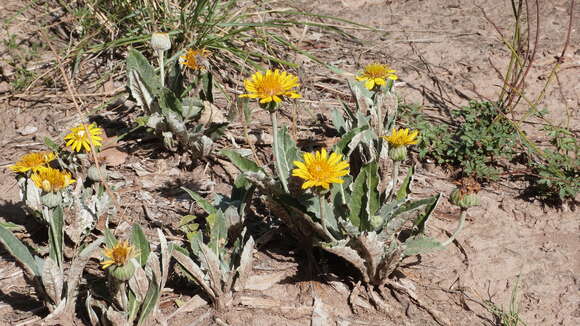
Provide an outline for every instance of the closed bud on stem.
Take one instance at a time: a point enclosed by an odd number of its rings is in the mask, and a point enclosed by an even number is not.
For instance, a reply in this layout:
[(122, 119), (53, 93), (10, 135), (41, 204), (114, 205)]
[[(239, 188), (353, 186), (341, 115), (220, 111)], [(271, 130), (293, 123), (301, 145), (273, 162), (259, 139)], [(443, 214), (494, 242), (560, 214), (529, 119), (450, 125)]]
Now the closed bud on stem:
[(450, 197), (451, 203), (464, 209), (466, 209), (470, 207), (479, 205), (479, 199), (476, 193), (464, 193), (461, 189), (457, 188), (452, 192)]
[(116, 279), (120, 281), (126, 281), (130, 280), (133, 275), (134, 274), (136, 269), (133, 263), (129, 259), (125, 264), (121, 265), (113, 265), (110, 267), (108, 269), (111, 275), (112, 276)]
[(61, 192), (49, 192), (43, 195), (42, 194), (41, 200), (43, 204), (49, 208), (54, 208), (60, 205), (62, 201), (62, 197), (60, 193)]
[(402, 145), (403, 146), (393, 146), (389, 148), (389, 158), (393, 160), (394, 161), (404, 161), (407, 157), (407, 150), (406, 146)]
[(372, 228), (377, 231), (382, 227), (384, 222), (384, 218), (382, 216), (378, 215), (374, 215), (373, 217), (372, 215), (369, 221)]
[(157, 32), (153, 32), (151, 38), (151, 44), (152, 48), (156, 51), (166, 51), (170, 49), (171, 47), (171, 43), (170, 38), (168, 33)]

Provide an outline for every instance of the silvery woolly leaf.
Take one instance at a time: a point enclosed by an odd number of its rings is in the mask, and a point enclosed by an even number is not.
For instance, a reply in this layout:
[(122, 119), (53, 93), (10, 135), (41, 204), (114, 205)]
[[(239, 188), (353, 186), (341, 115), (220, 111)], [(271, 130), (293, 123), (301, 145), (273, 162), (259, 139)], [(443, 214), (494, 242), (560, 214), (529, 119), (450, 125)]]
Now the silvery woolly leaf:
[(130, 261), (135, 267), (135, 273), (131, 278), (128, 283), (130, 288), (136, 296), (137, 301), (142, 302), (146, 294), (148, 287), (148, 282), (147, 276), (144, 270), (137, 261), (135, 258)]
[(139, 73), (135, 70), (129, 70), (127, 75), (128, 79), (128, 86), (130, 90), (132, 96), (136, 101), (139, 106), (143, 107), (147, 115), (152, 112), (151, 108), (154, 98), (152, 93), (150, 89), (146, 86), (141, 77)]
[(154, 112), (148, 118), (146, 126), (153, 129), (158, 130), (159, 130), (163, 129), (164, 121), (164, 119), (159, 112)]
[(173, 256), (178, 263), (183, 267), (185, 271), (191, 275), (195, 280), (205, 291), (214, 301), (216, 299), (216, 295), (209, 285), (206, 283), (205, 275), (199, 266), (190, 258), (178, 250), (174, 250)]
[(385, 245), (377, 240), (376, 232), (369, 232), (369, 233), (361, 235), (352, 242), (352, 246), (364, 260), (370, 278), (374, 279), (375, 274), (380, 263), (381, 262), (384, 250), (383, 248)]
[(407, 256), (415, 255), (427, 252), (444, 248), (439, 241), (430, 238), (424, 237), (415, 237), (417, 238), (408, 239), (404, 244), (405, 248), (403, 254)]
[(161, 274), (159, 279), (160, 281), (160, 288), (163, 289), (169, 275), (169, 269), (173, 246), (169, 247), (166, 238), (161, 230), (162, 229), (157, 228), (157, 231), (160, 242), (161, 260)]
[(218, 297), (223, 294), (222, 287), (222, 272), (220, 268), (220, 262), (218, 257), (209, 247), (202, 243), (200, 243), (202, 254), (199, 258), (202, 261), (203, 265), (207, 266), (211, 282), (210, 281), (210, 286), (214, 292)]
[(55, 305), (58, 305), (61, 301), (62, 294), (64, 282), (63, 279), (63, 274), (58, 265), (52, 258), (48, 257), (44, 261), (41, 277), (42, 283), (44, 287), (46, 293)]
[(117, 311), (116, 311), (111, 305), (107, 310), (104, 315), (106, 322), (107, 322), (112, 326), (127, 326), (127, 321), (123, 314), (122, 313)]
[(255, 243), (251, 236), (246, 242), (242, 251), (240, 259), (240, 264), (237, 269), (238, 277), (235, 283), (234, 288), (235, 291), (242, 291), (245, 287), (245, 285), (253, 266), (253, 251)]
[(41, 191), (34, 183), (31, 179), (27, 178), (19, 178), (18, 181), (19, 188), (21, 189), (21, 197), (24, 202), (28, 208), (34, 211), (41, 211), (43, 205), (40, 198)]
[(85, 306), (89, 319), (91, 326), (97, 326), (102, 324), (99, 321), (99, 317), (98, 317), (96, 312), (93, 308), (93, 300), (90, 291), (87, 295), (85, 302)]
[(354, 249), (345, 246), (344, 241), (340, 242), (344, 244), (332, 247), (328, 247), (322, 246), (322, 249), (338, 256), (344, 259), (350, 263), (356, 268), (357, 268), (363, 277), (364, 283), (369, 283), (370, 280), (365, 262)]

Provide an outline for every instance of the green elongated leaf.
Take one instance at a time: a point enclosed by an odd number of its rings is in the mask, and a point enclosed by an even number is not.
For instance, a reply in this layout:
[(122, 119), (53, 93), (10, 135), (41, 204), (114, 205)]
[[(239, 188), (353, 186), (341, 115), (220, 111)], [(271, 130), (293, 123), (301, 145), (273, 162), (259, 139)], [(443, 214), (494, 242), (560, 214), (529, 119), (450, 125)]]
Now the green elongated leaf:
[(0, 222), (0, 226), (1, 226), (7, 229), (8, 230), (15, 230), (22, 229), (23, 227), (23, 226), (10, 222)]
[(191, 198), (207, 213), (210, 214), (215, 214), (217, 213), (217, 209), (207, 200), (195, 192), (187, 188), (183, 187), (180, 188), (185, 191), (186, 191)]
[(368, 217), (370, 217), (376, 214), (380, 207), (379, 195), (378, 188), (379, 181), (378, 168), (377, 162), (373, 161), (365, 166), (364, 169), (368, 169), (366, 182), (365, 185), (366, 199), (367, 197), (366, 213)]
[(150, 314), (154, 311), (157, 305), (160, 294), (160, 290), (157, 281), (155, 277), (155, 273), (152, 273), (151, 276), (152, 277), (149, 283), (149, 287), (147, 293), (141, 306), (142, 306), (141, 312), (139, 318), (137, 325), (143, 325), (146, 320)]
[(49, 221), (49, 230), (50, 228), (49, 238), (50, 246), (49, 255), (58, 265), (61, 269), (63, 266), (63, 253), (64, 231), (64, 223), (63, 210), (61, 206), (57, 206), (52, 212), (52, 217)]
[(105, 236), (105, 243), (108, 248), (112, 248), (113, 247), (117, 244), (118, 240), (116, 238), (112, 233), (109, 228), (105, 228), (104, 234)]
[(424, 237), (416, 237), (418, 238), (408, 239), (405, 243), (405, 249), (403, 253), (406, 257), (407, 256), (415, 255), (427, 252), (444, 248), (439, 241), (430, 238)]
[(275, 159), (278, 160), (278, 165), (280, 168), (278, 172), (280, 180), (282, 184), (284, 189), (287, 189), (288, 180), (291, 172), (294, 166), (293, 163), (295, 161), (300, 160), (298, 148), (297, 149), (296, 144), (289, 134), (286, 126), (284, 126), (278, 131), (277, 135), (273, 135), (278, 138), (278, 151), (275, 155)]
[(333, 151), (338, 153), (345, 154), (345, 150), (349, 145), (353, 138), (354, 137), (358, 134), (362, 132), (369, 129), (368, 125), (363, 127), (358, 127), (351, 130), (342, 136), (339, 142), (336, 143), (333, 148)]
[(210, 239), (208, 244), (210, 248), (215, 254), (219, 256), (221, 247), (225, 246), (227, 240), (229, 224), (224, 214), (221, 210), (217, 210), (216, 213), (209, 214), (206, 219), (206, 221), (210, 229)]
[(57, 144), (51, 139), (47, 137), (44, 137), (44, 142), (47, 147), (49, 147), (50, 150), (56, 153), (58, 153), (60, 149), (59, 145)]
[(365, 185), (367, 170), (362, 168), (354, 181), (351, 185), (351, 193), (350, 200), (348, 206), (350, 210), (350, 214), (349, 219), (353, 225), (360, 229), (363, 217), (364, 211), (364, 205)]
[(130, 326), (137, 316), (138, 311), (140, 306), (135, 294), (132, 290), (129, 289), (127, 295), (128, 302), (127, 305), (127, 320)]
[(239, 169), (243, 172), (264, 172), (262, 168), (261, 168), (254, 162), (244, 157), (239, 153), (235, 151), (231, 150), (223, 150), (219, 153), (229, 158), (232, 163)]
[(243, 221), (245, 217), (246, 206), (250, 201), (252, 197), (255, 187), (242, 173), (235, 179), (234, 183), (231, 196), (231, 200), (239, 202), (238, 213), (242, 220)]
[(176, 94), (181, 98), (186, 95), (184, 92), (184, 80), (181, 68), (181, 63), (180, 65), (179, 60), (175, 60), (168, 73), (167, 80), (168, 80), (167, 87), (172, 90), (174, 94)]
[(150, 245), (141, 227), (137, 224), (133, 224), (132, 229), (131, 239), (132, 245), (136, 247), (138, 254), (137, 259), (142, 267), (145, 267), (150, 253), (151, 252)]
[(0, 240), (9, 253), (20, 262), (34, 275), (40, 277), (41, 273), (40, 269), (37, 263), (27, 247), (7, 229), (0, 225)]
[(200, 97), (205, 100), (211, 102), (212, 104), (214, 100), (213, 97), (213, 75), (209, 71), (202, 75), (201, 80), (201, 81), (203, 85), (202, 94), (200, 94)]
[(427, 204), (426, 205), (425, 211), (421, 214), (419, 214), (414, 223), (415, 226), (420, 233), (424, 232), (425, 225), (429, 218), (432, 214), (439, 202), (441, 195), (442, 194), (438, 194), (432, 197), (432, 202)]
[(161, 87), (159, 76), (155, 72), (154, 68), (143, 54), (134, 48), (129, 48), (126, 61), (127, 68), (127, 72), (136, 71), (145, 85), (154, 95), (158, 94)]
[(400, 186), (396, 194), (397, 201), (398, 200), (405, 200), (410, 192), (410, 186), (414, 172), (414, 165), (410, 167), (409, 167), (407, 175)]
[(179, 114), (175, 117), (180, 121), (183, 120), (183, 111), (184, 113), (183, 105), (180, 99), (170, 90), (166, 88), (163, 88), (159, 95), (158, 103), (161, 109), (164, 116), (168, 116), (170, 112), (174, 112)]
[(336, 109), (334, 109), (331, 113), (331, 119), (334, 127), (338, 132), (339, 134), (343, 134), (347, 132), (347, 125), (345, 120), (340, 111)]

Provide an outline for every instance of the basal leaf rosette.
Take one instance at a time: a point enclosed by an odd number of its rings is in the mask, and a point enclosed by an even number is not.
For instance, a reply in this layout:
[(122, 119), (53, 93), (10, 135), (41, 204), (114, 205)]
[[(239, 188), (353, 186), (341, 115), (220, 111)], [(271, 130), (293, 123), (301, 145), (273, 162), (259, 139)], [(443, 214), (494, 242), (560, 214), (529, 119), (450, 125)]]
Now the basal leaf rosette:
[(288, 98), (292, 99), (301, 98), (301, 95), (296, 92), (295, 88), (300, 86), (299, 81), (297, 76), (286, 72), (282, 72), (277, 69), (275, 71), (267, 70), (265, 73), (259, 72), (254, 73), (251, 78), (244, 80), (244, 85), (247, 92), (248, 93), (240, 95), (240, 97), (259, 99), (259, 103), (266, 105), (271, 104), (267, 107), (275, 110), (275, 105)]
[(391, 69), (389, 65), (376, 63), (372, 63), (364, 67), (363, 72), (356, 77), (356, 80), (364, 82), (366, 88), (370, 90), (378, 90), (382, 86), (386, 85), (387, 80), (397, 80), (398, 76), (395, 74), (395, 70)]
[(383, 139), (387, 141), (390, 145), (389, 152), (389, 157), (394, 161), (404, 161), (407, 157), (407, 146), (417, 144), (418, 140), (417, 137), (419, 133), (417, 130), (411, 132), (409, 128), (404, 129), (394, 129), (391, 135), (387, 136), (383, 136)]
[(94, 124), (86, 124), (82, 123), (77, 126), (70, 129), (70, 133), (65, 136), (64, 139), (67, 147), (76, 152), (81, 152), (82, 149), (87, 152), (91, 152), (91, 142), (94, 148), (98, 148), (102, 146), (102, 142), (103, 138), (99, 135), (103, 135), (103, 130)]
[(40, 169), (47, 168), (49, 163), (57, 158), (53, 152), (44, 151), (46, 152), (35, 152), (26, 154), (21, 157), (20, 160), (13, 165), (8, 168), (17, 173), (25, 173), (29, 171), (38, 172)]

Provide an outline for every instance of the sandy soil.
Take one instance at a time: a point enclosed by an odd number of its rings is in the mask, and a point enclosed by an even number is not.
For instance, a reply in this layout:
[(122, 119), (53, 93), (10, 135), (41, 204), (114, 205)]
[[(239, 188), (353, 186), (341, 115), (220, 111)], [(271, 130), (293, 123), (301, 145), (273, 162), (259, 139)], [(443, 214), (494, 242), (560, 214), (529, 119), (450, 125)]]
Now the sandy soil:
[[(451, 325), (500, 325), (485, 303), (490, 302), (507, 310), (516, 285), (520, 315), (527, 325), (580, 325), (580, 221), (575, 203), (566, 203), (561, 207), (550, 207), (540, 202), (521, 199), (522, 183), (503, 180), (481, 191), (482, 206), (470, 210), (468, 224), (453, 246), (446, 250), (407, 260), (396, 276), (414, 286), (419, 301), (437, 315), (440, 323)], [(345, 71), (353, 72), (371, 61), (389, 62), (398, 71), (402, 81), (397, 92), (408, 102), (421, 103), (438, 117), (445, 118), (452, 108), (466, 104), (469, 99), (495, 98), (499, 91), (500, 79), (494, 67), (502, 71), (510, 57), (494, 28), (483, 16), (483, 10), (505, 34), (510, 32), (511, 24), (509, 2), (500, 0), (480, 1), (433, 1), (321, 0), (284, 3), (311, 12), (336, 16), (376, 27), (379, 31), (348, 29), (357, 39), (350, 40), (311, 29), (288, 32), (298, 37), (297, 44)], [(255, 278), (266, 283), (263, 288), (240, 293), (230, 311), (207, 314), (207, 306), (179, 316), (172, 320), (173, 325), (188, 325), (197, 320), (199, 325), (309, 325), (315, 318), (324, 320), (323, 325), (437, 325), (436, 318), (407, 297), (394, 293), (389, 301), (392, 311), (384, 312), (349, 306), (348, 297), (357, 280), (341, 262), (326, 256), (320, 257), (322, 271), (348, 270), (344, 273), (316, 275), (306, 268), (306, 257), (290, 239), (275, 237), (256, 252)], [(34, 22), (46, 26), (65, 19), (57, 9), (46, 15), (40, 7), (9, 0), (0, 4), (1, 40), (9, 40), (12, 34), (18, 45), (17, 50), (10, 49), (5, 42), (0, 45), (0, 166), (7, 167), (27, 151), (43, 149), (42, 137), (59, 137), (77, 121), (74, 107), (59, 77), (53, 86), (40, 80), (30, 89), (16, 90), (12, 87), (16, 74), (12, 58), (44, 40)], [(119, 149), (130, 154), (120, 159), (123, 164), (110, 164), (117, 177), (113, 182), (121, 186), (119, 193), (130, 222), (138, 222), (151, 228), (161, 225), (167, 230), (174, 229), (189, 207), (188, 199), (178, 190), (180, 186), (189, 186), (206, 193), (226, 191), (231, 167), (205, 164), (186, 169), (181, 159), (162, 152), (156, 143), (145, 140), (129, 140), (119, 143)], [(548, 121), (554, 124), (566, 124), (578, 130), (580, 43), (576, 23), (557, 81), (549, 86), (541, 105), (549, 110)], [(39, 323), (38, 317), (46, 314), (18, 266), (6, 251), (0, 249), (0, 325), (12, 325), (22, 322)], [(537, 59), (528, 79), (528, 94), (539, 94), (563, 46), (569, 12), (569, 1), (555, 0), (541, 5), (541, 34)], [(300, 74), (305, 86), (305, 104), (310, 112), (324, 114), (337, 105), (336, 97), (347, 92), (339, 76), (329, 78), (327, 71), (304, 57), (293, 57), (304, 64)], [(26, 231), (18, 235), (27, 241), (43, 241), (39, 227), (29, 220), (19, 205), (16, 183), (10, 171), (0, 168), (0, 219), (26, 225)], [(78, 93), (99, 94), (79, 97), (87, 109), (99, 107), (123, 83), (121, 78), (112, 79), (97, 89), (92, 88), (100, 62), (89, 62), (73, 80)], [(447, 194), (455, 187), (444, 170), (418, 165), (414, 197), (440, 192)], [(445, 199), (439, 204), (434, 218), (427, 228), (428, 234), (442, 239), (455, 227), (458, 211)], [(129, 120), (124, 106), (112, 106), (98, 113), (109, 137), (121, 134)], [(174, 299), (190, 297), (195, 292), (181, 288), (165, 293), (162, 306), (167, 313), (176, 309)], [(28, 66), (40, 74), (54, 67), (54, 57), (47, 51)], [(304, 125), (309, 126), (316, 122), (312, 115), (303, 115)], [(527, 108), (521, 105), (515, 113), (516, 117), (524, 117)], [(534, 123), (523, 124), (534, 138)], [(315, 308), (326, 312), (326, 316), (312, 316)], [(88, 269), (96, 270), (99, 266), (94, 262)], [(58, 27), (50, 31), (60, 37)]]

